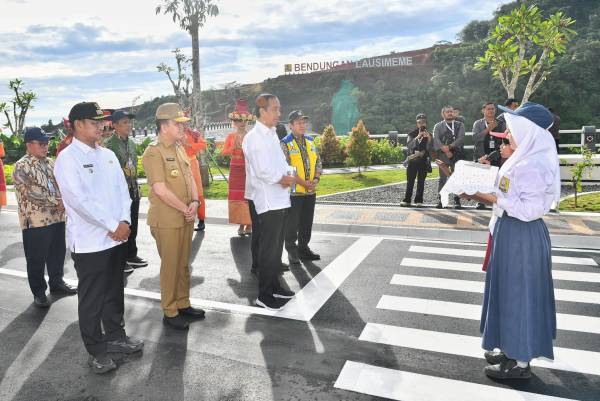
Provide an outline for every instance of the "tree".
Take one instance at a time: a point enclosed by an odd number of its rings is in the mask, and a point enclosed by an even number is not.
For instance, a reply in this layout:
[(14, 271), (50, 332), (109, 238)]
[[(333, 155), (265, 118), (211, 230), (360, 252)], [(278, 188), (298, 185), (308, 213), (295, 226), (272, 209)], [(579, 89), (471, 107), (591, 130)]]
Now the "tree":
[(514, 98), (518, 82), (520, 77), (529, 75), (522, 102), (526, 102), (529, 98), (549, 76), (556, 59), (556, 55), (565, 53), (567, 44), (575, 34), (575, 31), (569, 28), (575, 21), (561, 12), (557, 12), (544, 20), (539, 9), (536, 5), (528, 6), (522, 4), (510, 13), (499, 17), (497, 26), (490, 32), (487, 38), (487, 49), (484, 54), (474, 66), (479, 70), (491, 65), (493, 76), (499, 79), (506, 91), (509, 98)]
[(319, 151), (324, 165), (329, 166), (340, 165), (344, 158), (343, 151), (340, 145), (339, 139), (336, 135), (333, 125), (329, 124), (324, 130), (320, 140), (320, 147)]
[(581, 160), (577, 161), (570, 169), (572, 175), (572, 179), (571, 179), (574, 191), (574, 205), (576, 209), (577, 207), (578, 193), (582, 191), (582, 181), (583, 177), (586, 173), (590, 179), (594, 168), (593, 154), (591, 150), (586, 146), (584, 146), (580, 148), (570, 148), (573, 152), (581, 154), (582, 156)]
[(3, 112), (7, 121), (4, 125), (4, 127), (9, 129), (14, 136), (22, 135), (25, 124), (25, 118), (28, 111), (33, 108), (32, 102), (37, 99), (37, 95), (32, 91), (23, 91), (24, 83), (19, 79), (10, 80), (8, 87), (14, 92), (14, 97), (8, 102), (0, 102), (0, 112)]
[(180, 28), (184, 30), (190, 34), (192, 41), (192, 89), (191, 110), (192, 126), (198, 128), (202, 126), (202, 119), (203, 111), (201, 97), (200, 72), (199, 35), (199, 29), (204, 26), (206, 19), (210, 16), (217, 16), (219, 11), (217, 6), (213, 4), (213, 0), (162, 0), (162, 4), (157, 6), (155, 10), (156, 14), (172, 14), (173, 22), (179, 24)]
[(190, 106), (191, 101), (190, 86), (192, 79), (187, 72), (187, 68), (191, 61), (179, 48), (177, 48), (171, 52), (175, 55), (177, 70), (176, 80), (171, 74), (176, 70), (170, 66), (163, 62), (157, 66), (157, 70), (166, 74), (173, 88), (175, 96), (178, 98), (178, 102), (184, 110)]
[(348, 144), (348, 155), (349, 155), (351, 164), (358, 167), (358, 176), (362, 176), (361, 167), (365, 168), (370, 164), (371, 156), (368, 144), (369, 138), (369, 134), (362, 120), (359, 120), (357, 126), (353, 128), (350, 135), (350, 140)]

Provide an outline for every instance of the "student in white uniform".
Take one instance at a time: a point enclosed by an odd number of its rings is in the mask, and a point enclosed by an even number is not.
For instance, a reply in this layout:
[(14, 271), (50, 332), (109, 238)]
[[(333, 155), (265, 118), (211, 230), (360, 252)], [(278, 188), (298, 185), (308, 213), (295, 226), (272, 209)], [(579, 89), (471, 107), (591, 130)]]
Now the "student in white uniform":
[(558, 157), (554, 141), (547, 129), (553, 122), (552, 114), (543, 106), (533, 103), (526, 103), (514, 111), (502, 107), (509, 132), (507, 137), (514, 152), (499, 170), (495, 194), (476, 194), (475, 199), (494, 204), (494, 213), (490, 225), (493, 232), (493, 247), (487, 271), (480, 329), (482, 333), (486, 360), (491, 364), (484, 369), (488, 376), (498, 379), (526, 379), (531, 377), (529, 362), (534, 358), (541, 357), (553, 359), (553, 340), (556, 336), (556, 318), (551, 266), (551, 244), (548, 230), (542, 218), (560, 200), (560, 178)]

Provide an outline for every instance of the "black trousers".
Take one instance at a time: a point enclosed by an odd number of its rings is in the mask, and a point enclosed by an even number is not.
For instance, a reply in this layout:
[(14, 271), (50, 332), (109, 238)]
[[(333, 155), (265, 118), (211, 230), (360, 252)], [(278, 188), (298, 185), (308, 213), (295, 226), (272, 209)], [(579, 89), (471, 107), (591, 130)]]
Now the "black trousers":
[(285, 231), (285, 246), (287, 250), (295, 249), (297, 240), (297, 246), (300, 251), (308, 250), (308, 245), (311, 239), (316, 199), (316, 194), (302, 196), (291, 196), (291, 207), (288, 213)]
[(250, 212), (252, 223), (251, 246), (252, 264), (252, 268), (258, 269), (258, 256), (259, 250), (258, 245), (260, 241), (259, 219), (256, 211), (255, 206), (252, 200), (248, 200)]
[(26, 261), (28, 278), (30, 288), (34, 296), (40, 296), (45, 293), (47, 286), (44, 276), (45, 269), (47, 266), (50, 286), (51, 289), (63, 281), (64, 263), (66, 250), (65, 239), (65, 223), (62, 222), (43, 227), (29, 228), (22, 231), (23, 244)]
[(106, 342), (125, 338), (124, 328), (121, 324), (124, 313), (124, 281), (122, 269), (126, 247), (119, 245), (102, 251), (90, 253), (72, 253), (72, 257), (79, 281), (78, 288), (78, 311), (80, 331), (86, 349), (91, 355), (101, 356), (106, 354)]
[(426, 164), (422, 163), (409, 163), (407, 167), (407, 185), (404, 200), (404, 202), (411, 203), (412, 199), (413, 192), (415, 179), (417, 179), (417, 189), (414, 200), (415, 203), (423, 203), (424, 186), (427, 173), (427, 168)]
[(127, 242), (127, 253), (126, 258), (128, 259), (136, 257), (138, 250), (136, 240), (137, 235), (138, 231), (138, 222), (139, 214), (140, 200), (132, 198), (132, 201), (130, 211), (131, 216), (130, 235)]
[(281, 261), (285, 232), (285, 222), (286, 214), (288, 209), (271, 210), (258, 215), (258, 231), (259, 237), (257, 241), (258, 253), (256, 261), (258, 270), (259, 292), (259, 296), (271, 297), (274, 291), (280, 289), (279, 277), (279, 273), (281, 269)]

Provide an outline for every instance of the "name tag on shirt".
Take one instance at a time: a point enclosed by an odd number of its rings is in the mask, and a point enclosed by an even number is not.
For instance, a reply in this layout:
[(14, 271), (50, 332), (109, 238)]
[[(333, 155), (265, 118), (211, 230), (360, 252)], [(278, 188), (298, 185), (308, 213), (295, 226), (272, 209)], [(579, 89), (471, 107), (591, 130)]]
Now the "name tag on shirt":
[(499, 183), (499, 188), (502, 192), (507, 193), (509, 189), (510, 183), (510, 181), (506, 176), (502, 177)]
[(174, 161), (177, 160), (173, 157), (168, 157), (167, 156), (166, 161)]
[(494, 140), (490, 140), (489, 143), (489, 147), (490, 149), (494, 149), (495, 147), (495, 142)]
[(93, 169), (94, 165), (92, 164), (84, 164), (83, 167), (88, 169), (88, 170), (90, 174), (93, 173)]

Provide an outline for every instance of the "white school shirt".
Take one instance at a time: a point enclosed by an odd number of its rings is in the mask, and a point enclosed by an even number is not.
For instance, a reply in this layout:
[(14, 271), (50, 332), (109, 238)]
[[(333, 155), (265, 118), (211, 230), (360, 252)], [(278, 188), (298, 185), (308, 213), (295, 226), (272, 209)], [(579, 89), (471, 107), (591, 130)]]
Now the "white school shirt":
[(253, 129), (245, 135), (242, 146), (245, 158), (246, 179), (245, 186), (245, 198), (253, 201), (258, 215), (273, 210), (278, 210), (290, 207), (290, 194), (288, 189), (281, 186), (279, 182), (288, 171), (288, 165), (280, 145), (275, 128), (268, 128), (258, 120)]
[(108, 233), (115, 231), (121, 221), (131, 222), (130, 215), (131, 200), (126, 182), (118, 160), (111, 150), (98, 146), (92, 148), (75, 138), (69, 146), (61, 151), (55, 162), (54, 173), (62, 195), (67, 215), (66, 234), (68, 246), (71, 251), (77, 253), (99, 252), (121, 244), (109, 238)]
[[(498, 176), (496, 182), (496, 191), (497, 201), (494, 205), (493, 211), (494, 215), (490, 223), (490, 232), (492, 232), (496, 221), (505, 212), (510, 216), (525, 222), (529, 222), (541, 218), (551, 209), (553, 201), (552, 192), (553, 185), (552, 176), (548, 167), (541, 164), (539, 160), (528, 160), (526, 159), (516, 164), (503, 176)], [(506, 189), (506, 182), (508, 182), (508, 189)]]

